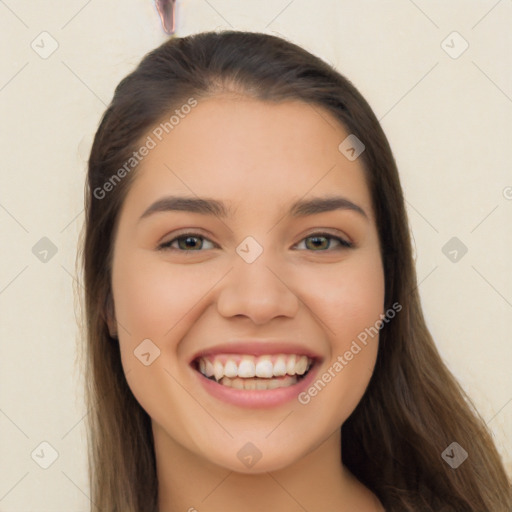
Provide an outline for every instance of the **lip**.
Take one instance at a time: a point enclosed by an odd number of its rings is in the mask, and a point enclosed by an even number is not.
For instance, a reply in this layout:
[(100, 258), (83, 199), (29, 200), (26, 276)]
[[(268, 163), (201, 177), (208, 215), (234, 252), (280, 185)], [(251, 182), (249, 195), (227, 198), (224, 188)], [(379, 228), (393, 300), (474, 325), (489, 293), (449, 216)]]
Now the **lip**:
[(252, 409), (257, 409), (275, 407), (291, 401), (297, 398), (299, 394), (305, 391), (311, 384), (316, 377), (320, 367), (319, 360), (315, 359), (313, 364), (306, 376), (295, 384), (291, 386), (266, 390), (241, 390), (225, 386), (207, 378), (197, 370), (193, 370), (194, 374), (199, 378), (201, 384), (208, 393), (215, 398), (224, 402), (240, 407)]
[(251, 340), (245, 341), (235, 341), (229, 342), (204, 349), (196, 353), (191, 359), (189, 363), (192, 364), (197, 359), (201, 357), (211, 356), (219, 354), (229, 354), (252, 355), (256, 356), (267, 355), (288, 354), (305, 355), (319, 363), (323, 358), (318, 354), (314, 352), (310, 349), (302, 345), (292, 341), (278, 340), (279, 341)]

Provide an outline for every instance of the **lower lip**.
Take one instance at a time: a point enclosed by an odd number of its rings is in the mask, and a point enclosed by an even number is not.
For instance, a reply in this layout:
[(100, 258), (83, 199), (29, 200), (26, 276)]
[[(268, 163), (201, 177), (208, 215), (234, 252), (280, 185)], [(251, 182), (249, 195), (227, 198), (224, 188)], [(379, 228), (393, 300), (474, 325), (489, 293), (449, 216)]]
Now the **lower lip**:
[(305, 377), (295, 384), (287, 387), (278, 388), (267, 390), (241, 390), (225, 386), (207, 378), (197, 370), (193, 369), (194, 373), (199, 377), (201, 383), (209, 394), (218, 399), (236, 406), (250, 408), (266, 408), (278, 406), (293, 400), (311, 384), (317, 372), (319, 364), (317, 360)]

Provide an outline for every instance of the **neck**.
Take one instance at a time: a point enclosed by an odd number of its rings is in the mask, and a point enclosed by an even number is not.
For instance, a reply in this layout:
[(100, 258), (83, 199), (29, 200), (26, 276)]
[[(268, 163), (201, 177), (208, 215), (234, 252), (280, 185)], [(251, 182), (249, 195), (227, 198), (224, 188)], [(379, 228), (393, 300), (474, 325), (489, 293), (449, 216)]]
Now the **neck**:
[(318, 447), (291, 465), (275, 471), (249, 474), (235, 472), (219, 466), (197, 455), (175, 442), (153, 421), (153, 429), (159, 490), (158, 512), (224, 512), (242, 510), (249, 512), (265, 510), (283, 510), (294, 512), (335, 510), (342, 512), (357, 510), (364, 512), (376, 512), (383, 510), (375, 496), (354, 477), (341, 463), (341, 433), (340, 428)]

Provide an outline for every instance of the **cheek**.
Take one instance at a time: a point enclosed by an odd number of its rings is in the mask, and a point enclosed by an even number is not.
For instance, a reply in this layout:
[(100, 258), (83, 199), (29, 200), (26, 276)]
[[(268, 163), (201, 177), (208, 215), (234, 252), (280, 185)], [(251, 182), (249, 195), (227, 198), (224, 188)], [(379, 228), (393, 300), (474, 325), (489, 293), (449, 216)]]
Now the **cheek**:
[[(168, 412), (163, 405), (171, 403), (177, 407), (186, 405), (188, 398), (170, 375), (175, 375), (181, 382), (179, 363), (173, 355), (180, 340), (194, 320), (193, 310), (207, 289), (208, 282), (200, 286), (198, 278), (192, 283), (194, 271), (184, 272), (182, 268), (172, 266), (156, 259), (146, 251), (131, 249), (130, 255), (122, 258), (114, 259), (114, 268), (112, 282), (116, 318), (119, 324), (119, 340), (122, 363), (128, 384), (137, 401), (151, 417), (165, 423)], [(174, 427), (177, 431), (186, 428), (180, 424), (185, 414), (173, 416)], [(145, 365), (141, 353), (149, 353), (150, 364)], [(143, 340), (151, 340), (152, 344), (142, 345)]]
[(323, 283), (322, 287), (316, 289), (317, 296), (310, 302), (316, 304), (315, 314), (322, 320), (329, 343), (329, 357), (324, 361), (316, 379), (301, 397), (299, 401), (305, 408), (305, 413), (313, 417), (323, 417), (327, 425), (341, 425), (357, 406), (370, 380), (374, 368), (378, 350), (378, 330), (375, 326), (384, 310), (384, 276), (380, 258), (376, 251), (361, 252), (333, 271), (332, 269), (323, 276), (317, 274), (317, 283)]
[(116, 317), (129, 331), (137, 336), (162, 339), (200, 300), (208, 288), (208, 283), (199, 284), (199, 280), (194, 278), (194, 272), (186, 271), (177, 266), (173, 268), (168, 263), (155, 261), (142, 251), (135, 251), (130, 257), (118, 261), (113, 276), (113, 288)]
[(384, 304), (384, 276), (380, 259), (373, 252), (361, 253), (341, 263), (313, 269), (310, 273), (300, 278), (304, 283), (316, 283), (313, 287), (309, 284), (305, 289), (305, 303), (315, 308), (314, 312), (320, 320), (329, 339), (332, 350), (338, 352), (348, 345), (364, 330), (373, 326), (383, 312)]

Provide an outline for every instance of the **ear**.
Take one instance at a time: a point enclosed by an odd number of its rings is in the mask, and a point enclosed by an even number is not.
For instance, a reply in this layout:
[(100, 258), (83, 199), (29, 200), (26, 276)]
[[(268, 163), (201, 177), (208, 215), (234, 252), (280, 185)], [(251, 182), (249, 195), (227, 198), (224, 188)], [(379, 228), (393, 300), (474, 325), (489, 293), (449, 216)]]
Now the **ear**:
[(117, 322), (115, 316), (115, 309), (112, 295), (111, 291), (109, 291), (105, 300), (104, 313), (105, 320), (107, 324), (110, 336), (116, 339), (118, 338), (117, 326)]

